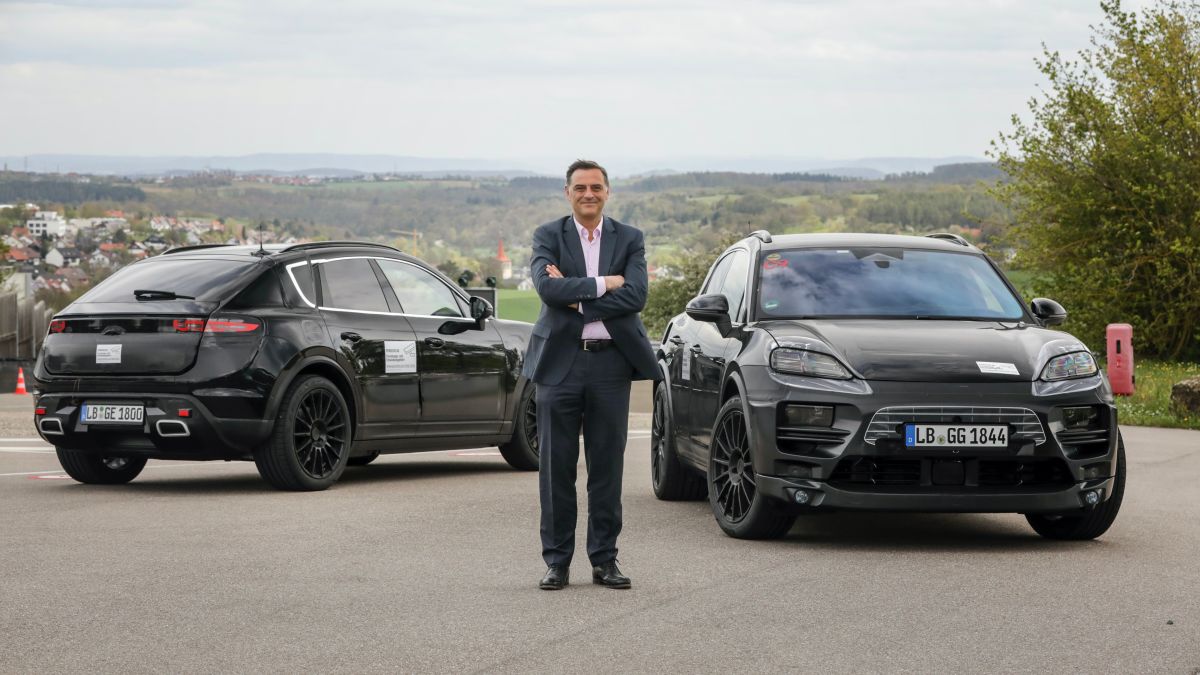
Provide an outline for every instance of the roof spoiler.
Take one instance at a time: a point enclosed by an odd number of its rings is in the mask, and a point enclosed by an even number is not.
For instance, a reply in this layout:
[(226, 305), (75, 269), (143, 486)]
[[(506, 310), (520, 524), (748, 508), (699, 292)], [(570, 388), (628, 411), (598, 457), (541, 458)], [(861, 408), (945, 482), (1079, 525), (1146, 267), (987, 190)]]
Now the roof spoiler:
[(959, 235), (951, 233), (932, 233), (925, 235), (927, 237), (949, 241), (965, 247), (969, 247), (972, 245), (966, 239)]
[(758, 239), (764, 243), (772, 243), (773, 239), (771, 234), (768, 230), (762, 229), (764, 230), (757, 230), (752, 233), (748, 236), (753, 237)]

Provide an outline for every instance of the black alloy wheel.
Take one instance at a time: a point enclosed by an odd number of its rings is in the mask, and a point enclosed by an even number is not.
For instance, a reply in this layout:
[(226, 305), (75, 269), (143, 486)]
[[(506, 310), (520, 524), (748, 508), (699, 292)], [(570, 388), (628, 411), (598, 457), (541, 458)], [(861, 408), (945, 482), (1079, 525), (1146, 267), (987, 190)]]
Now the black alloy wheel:
[(348, 423), (344, 409), (328, 390), (317, 388), (306, 393), (300, 401), (293, 425), (293, 444), (300, 466), (308, 476), (318, 480), (330, 477), (338, 466), (347, 446), (345, 431)]
[(290, 386), (281, 404), (270, 439), (255, 454), (256, 465), (262, 477), (278, 489), (298, 491), (326, 490), (339, 479), (347, 465), (352, 437), (349, 409), (342, 394), (332, 382), (321, 376), (307, 375), (299, 378)]
[(763, 495), (758, 489), (753, 460), (754, 451), (740, 397), (734, 396), (725, 402), (718, 413), (712, 436), (708, 472), (709, 501), (718, 524), (727, 535), (737, 538), (754, 539), (772, 539), (786, 534), (795, 520), (795, 514), (788, 511), (785, 505)]
[(1041, 536), (1049, 539), (1075, 541), (1095, 539), (1103, 534), (1111, 527), (1121, 509), (1126, 483), (1126, 459), (1123, 439), (1118, 433), (1118, 460), (1111, 493), (1108, 499), (1097, 506), (1080, 512), (1066, 514), (1027, 514), (1026, 518), (1031, 527)]
[(499, 446), (501, 454), (511, 467), (518, 470), (536, 471), (539, 466), (539, 453), (537, 419), (536, 386), (530, 381), (525, 387), (514, 415), (513, 424), (513, 435), (510, 441)]
[(651, 469), (652, 487), (656, 497), (661, 500), (671, 501), (684, 500), (696, 500), (705, 497), (707, 489), (702, 475), (682, 465), (676, 454), (673, 432), (673, 422), (671, 418), (665, 385), (658, 385), (654, 391), (651, 437)]

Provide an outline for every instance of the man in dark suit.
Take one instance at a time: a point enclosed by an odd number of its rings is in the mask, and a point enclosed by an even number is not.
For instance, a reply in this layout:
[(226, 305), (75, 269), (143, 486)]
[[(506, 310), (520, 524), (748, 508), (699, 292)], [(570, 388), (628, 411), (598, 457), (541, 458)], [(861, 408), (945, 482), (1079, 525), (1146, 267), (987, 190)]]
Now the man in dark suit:
[(593, 582), (611, 588), (630, 588), (631, 582), (617, 567), (617, 538), (622, 528), (621, 493), (631, 380), (659, 379), (657, 364), (639, 315), (646, 302), (648, 282), (642, 232), (602, 215), (609, 193), (608, 172), (597, 163), (579, 159), (568, 168), (566, 192), (573, 214), (542, 225), (534, 232), (531, 274), (543, 307), (530, 337), (523, 374), (535, 383), (540, 464), (541, 534), (543, 557), (548, 567), (539, 587), (554, 591), (568, 585), (576, 529), (576, 472), (582, 428), (588, 479), (588, 555), (593, 567)]

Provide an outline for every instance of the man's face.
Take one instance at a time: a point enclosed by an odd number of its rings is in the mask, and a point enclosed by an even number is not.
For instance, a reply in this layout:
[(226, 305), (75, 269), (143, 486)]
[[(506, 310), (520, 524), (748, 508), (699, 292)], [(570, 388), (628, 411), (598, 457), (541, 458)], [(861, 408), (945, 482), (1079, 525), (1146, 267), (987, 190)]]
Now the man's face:
[(566, 193), (576, 217), (582, 220), (591, 220), (601, 216), (604, 205), (608, 198), (609, 191), (602, 172), (598, 169), (579, 169), (572, 174), (570, 184), (566, 186)]

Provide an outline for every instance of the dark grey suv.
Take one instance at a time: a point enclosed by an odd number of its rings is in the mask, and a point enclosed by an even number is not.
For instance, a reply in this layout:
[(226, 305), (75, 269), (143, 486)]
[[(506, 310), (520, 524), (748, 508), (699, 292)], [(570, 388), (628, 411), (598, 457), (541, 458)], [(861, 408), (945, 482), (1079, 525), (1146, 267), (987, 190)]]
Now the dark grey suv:
[(658, 355), (665, 380), (655, 388), (652, 448), (653, 488), (660, 499), (709, 498), (716, 520), (728, 535), (745, 538), (777, 537), (787, 532), (798, 513), (818, 509), (1023, 513), (1037, 533), (1055, 539), (1091, 539), (1105, 532), (1118, 514), (1125, 485), (1125, 458), (1110, 387), (1087, 347), (1072, 335), (1049, 328), (1064, 322), (1067, 313), (1055, 301), (1039, 298), (1027, 306), (989, 257), (954, 234), (925, 237), (849, 234), (773, 236), (759, 231), (727, 249), (712, 266), (700, 294), (667, 326)]

